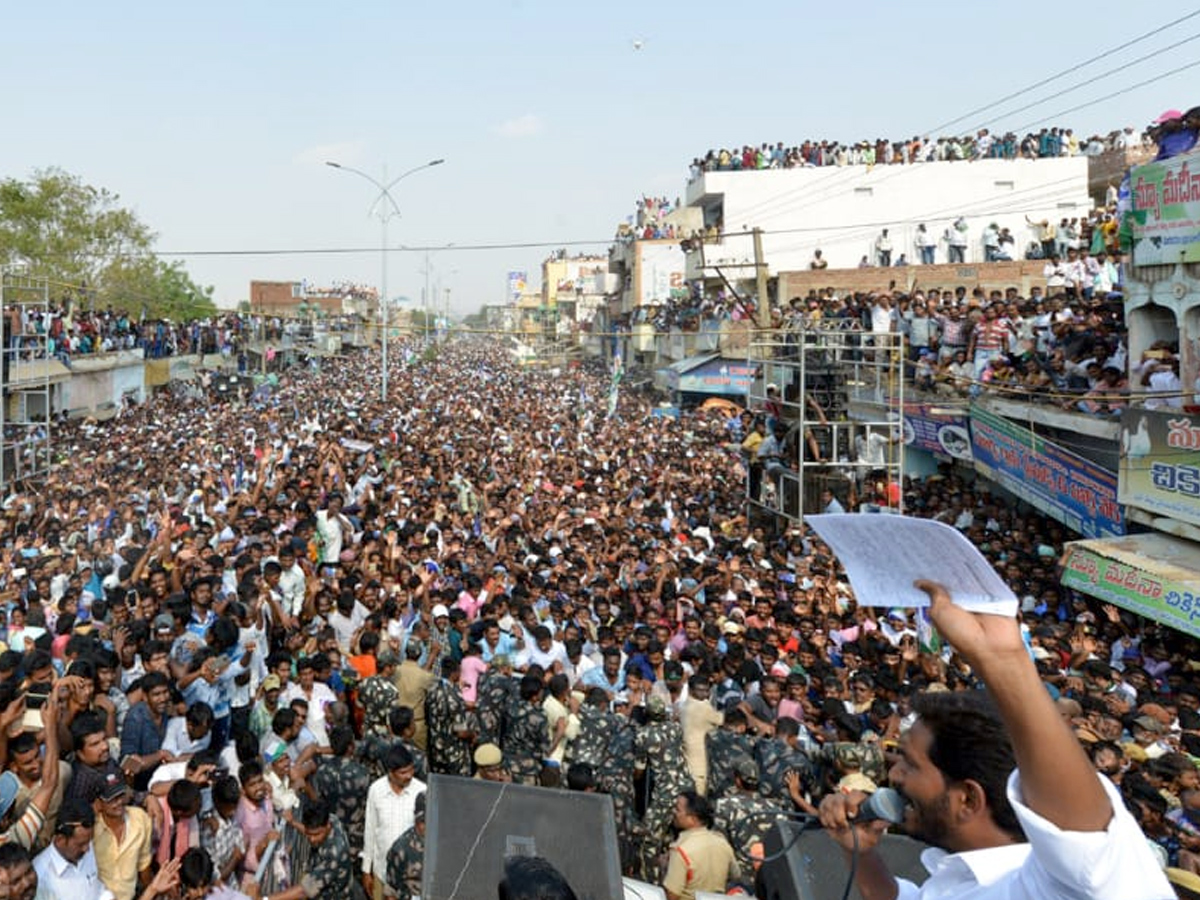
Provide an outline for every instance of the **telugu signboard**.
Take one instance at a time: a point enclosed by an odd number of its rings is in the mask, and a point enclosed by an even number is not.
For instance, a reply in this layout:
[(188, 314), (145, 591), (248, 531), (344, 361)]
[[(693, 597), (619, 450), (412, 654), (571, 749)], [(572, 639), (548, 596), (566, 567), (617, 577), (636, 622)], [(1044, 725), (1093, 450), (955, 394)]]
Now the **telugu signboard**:
[(1200, 525), (1200, 416), (1193, 416), (1178, 410), (1126, 409), (1122, 416), (1119, 495), (1120, 502), (1154, 514)]
[(1136, 266), (1200, 262), (1200, 155), (1186, 154), (1166, 161), (1147, 164), (1133, 169), (1130, 176), (1130, 189), (1132, 205), (1133, 261)]
[(1119, 536), (1125, 533), (1123, 512), (1118, 502), (1116, 474), (1037, 435), (1028, 429), (972, 405), (970, 416), (972, 453), (976, 470), (1076, 532), (1089, 537)]
[(1194, 636), (1200, 637), (1200, 573), (1194, 568), (1200, 561), (1189, 543), (1165, 535), (1150, 534), (1118, 539), (1076, 542), (1067, 545), (1063, 561), (1062, 584)]

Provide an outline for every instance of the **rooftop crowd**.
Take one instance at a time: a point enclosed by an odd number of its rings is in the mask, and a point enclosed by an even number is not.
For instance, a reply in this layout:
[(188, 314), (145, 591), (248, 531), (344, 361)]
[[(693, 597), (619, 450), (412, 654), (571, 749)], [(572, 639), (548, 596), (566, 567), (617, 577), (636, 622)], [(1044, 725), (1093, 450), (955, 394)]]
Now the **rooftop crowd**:
[[(64, 458), (45, 484), (17, 486), (2, 500), (0, 582), (7, 652), (0, 654), (0, 879), (14, 897), (271, 897), (419, 897), (425, 835), (425, 785), (430, 772), (610, 795), (625, 871), (664, 887), (671, 899), (753, 881), (765, 832), (776, 819), (806, 811), (829, 819), (890, 780), (931, 817), (901, 759), (913, 759), (913, 724), (959, 707), (976, 709), (989, 668), (942, 606), (937, 616), (962, 648), (921, 635), (913, 613), (854, 593), (827, 548), (804, 529), (747, 521), (744, 484), (748, 466), (720, 416), (697, 415), (681, 424), (651, 417), (646, 399), (626, 391), (607, 418), (608, 375), (585, 367), (556, 373), (518, 369), (484, 344), (452, 344), (393, 373), (393, 402), (378, 401), (375, 358), (359, 354), (285, 372), (276, 386), (225, 406), (162, 394), (102, 425), (66, 423), (57, 435)], [(1090, 793), (1126, 831), (1137, 820), (1165, 864), (1195, 871), (1200, 839), (1200, 687), (1190, 638), (1058, 588), (1054, 566), (1068, 533), (952, 470), (902, 484), (908, 509), (960, 528), (1020, 596), (1025, 652), (1079, 743), (1062, 731), (1091, 777)], [(994, 730), (976, 771), (996, 805), (1014, 760)], [(1138, 841), (1110, 853), (1126, 867)], [(1038, 809), (1032, 768), (1026, 799)], [(1162, 880), (1151, 871), (1139, 897)]]
[(855, 142), (808, 139), (798, 145), (786, 146), (784, 141), (710, 150), (703, 156), (693, 160), (689, 171), (693, 179), (705, 172), (713, 172), (832, 166), (869, 166), (986, 159), (1043, 159), (1064, 156), (1095, 156), (1111, 150), (1124, 150), (1151, 146), (1151, 137), (1130, 127), (1082, 138), (1069, 128), (1049, 127), (1020, 136), (1014, 132), (994, 133), (984, 127), (973, 134), (933, 138), (916, 136), (908, 140), (866, 139)]

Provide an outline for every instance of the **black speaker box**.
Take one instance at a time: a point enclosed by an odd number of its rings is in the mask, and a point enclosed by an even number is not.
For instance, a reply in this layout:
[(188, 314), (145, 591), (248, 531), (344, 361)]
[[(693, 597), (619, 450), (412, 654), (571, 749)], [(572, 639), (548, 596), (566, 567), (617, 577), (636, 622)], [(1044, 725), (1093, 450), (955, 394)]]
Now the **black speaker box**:
[[(849, 872), (848, 857), (823, 829), (811, 826), (801, 834), (801, 823), (786, 822), (775, 825), (764, 839), (764, 855), (769, 858), (786, 847), (790, 847), (783, 856), (763, 863), (759, 873), (759, 896), (764, 900), (841, 900)], [(929, 876), (918, 858), (927, 845), (906, 837), (888, 834), (884, 836), (877, 848), (887, 866), (894, 875), (919, 885)], [(851, 900), (863, 900), (855, 886), (850, 893)]]
[(611, 799), (606, 795), (574, 792), (431, 774), (428, 784), (426, 842), (422, 890), (422, 900), (489, 900), (496, 897), (507, 856), (540, 856), (556, 867), (571, 886), (579, 900), (609, 900), (623, 896), (614, 814)]

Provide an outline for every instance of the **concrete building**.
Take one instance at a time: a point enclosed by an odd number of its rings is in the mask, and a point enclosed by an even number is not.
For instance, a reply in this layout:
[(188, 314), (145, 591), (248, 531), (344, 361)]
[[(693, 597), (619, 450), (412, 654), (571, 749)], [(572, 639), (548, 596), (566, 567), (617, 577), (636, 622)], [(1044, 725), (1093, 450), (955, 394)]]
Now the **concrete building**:
[[(818, 248), (831, 269), (858, 267), (863, 258), (876, 265), (876, 240), (887, 228), (893, 265), (902, 253), (911, 265), (920, 261), (917, 238), (919, 224), (937, 241), (936, 262), (949, 262), (949, 236), (960, 217), (965, 225), (965, 263), (983, 261), (982, 234), (991, 222), (1011, 230), (1019, 257), (1036, 235), (1025, 219), (1054, 222), (1084, 216), (1092, 207), (1089, 191), (1087, 157), (1065, 157), (1056, 159), (937, 162), (912, 165), (827, 167), (703, 173), (688, 185), (685, 205), (701, 211), (703, 227), (721, 233), (719, 241), (705, 241), (703, 253), (688, 254), (688, 280), (711, 275), (713, 266), (750, 266), (755, 261), (751, 230), (763, 230), (763, 256), (771, 274), (808, 269)], [(753, 282), (753, 268), (746, 268), (742, 279)]]

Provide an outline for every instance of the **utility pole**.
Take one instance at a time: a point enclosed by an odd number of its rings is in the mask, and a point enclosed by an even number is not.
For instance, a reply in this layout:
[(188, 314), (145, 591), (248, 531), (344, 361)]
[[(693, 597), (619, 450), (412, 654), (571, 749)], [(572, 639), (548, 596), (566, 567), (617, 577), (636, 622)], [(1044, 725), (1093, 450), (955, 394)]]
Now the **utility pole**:
[(769, 330), (771, 326), (771, 314), (768, 293), (768, 268), (763, 256), (762, 237), (762, 229), (755, 227), (753, 231), (753, 243), (757, 298), (756, 309), (756, 323), (760, 332)]

